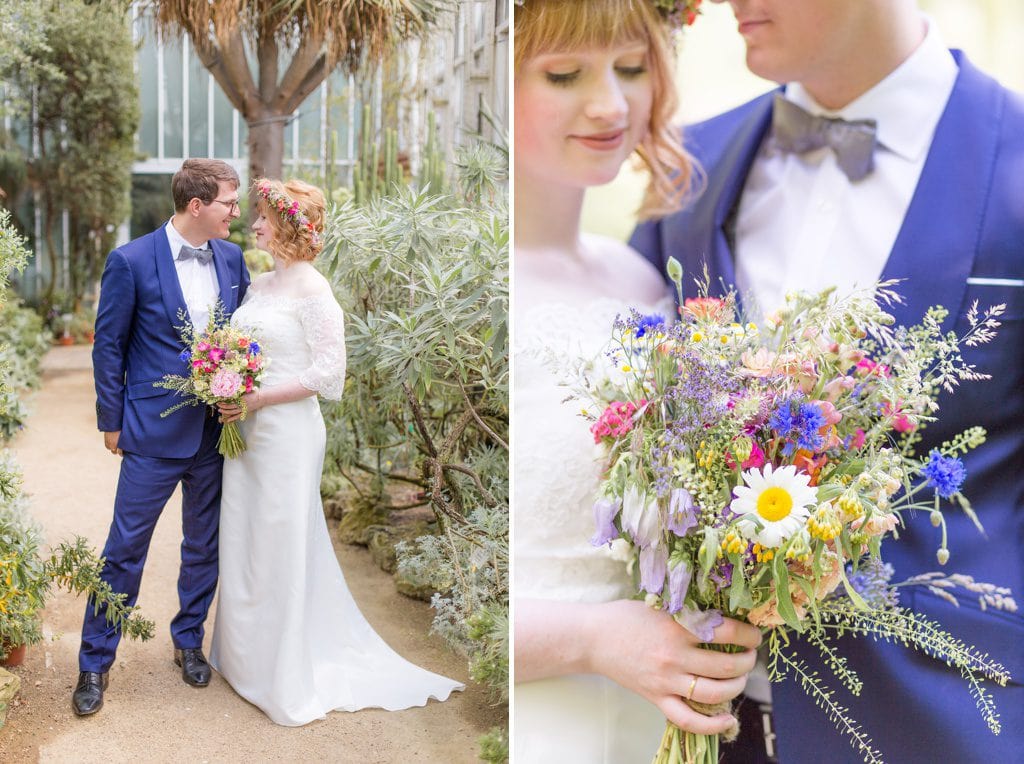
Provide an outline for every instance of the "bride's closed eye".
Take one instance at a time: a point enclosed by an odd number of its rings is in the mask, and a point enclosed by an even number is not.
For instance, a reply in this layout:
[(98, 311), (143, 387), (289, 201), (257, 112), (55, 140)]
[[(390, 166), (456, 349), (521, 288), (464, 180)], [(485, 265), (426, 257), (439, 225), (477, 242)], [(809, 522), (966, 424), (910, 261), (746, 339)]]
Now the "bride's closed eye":
[(580, 74), (580, 70), (576, 70), (569, 72), (545, 72), (545, 76), (548, 82), (557, 85), (569, 85), (578, 79)]
[[(548, 82), (555, 85), (567, 86), (577, 81), (582, 71), (578, 69), (570, 72), (557, 72), (549, 71), (545, 72), (545, 76)], [(628, 80), (636, 79), (647, 73), (647, 67), (643, 65), (635, 66), (615, 66), (615, 72), (622, 78)]]

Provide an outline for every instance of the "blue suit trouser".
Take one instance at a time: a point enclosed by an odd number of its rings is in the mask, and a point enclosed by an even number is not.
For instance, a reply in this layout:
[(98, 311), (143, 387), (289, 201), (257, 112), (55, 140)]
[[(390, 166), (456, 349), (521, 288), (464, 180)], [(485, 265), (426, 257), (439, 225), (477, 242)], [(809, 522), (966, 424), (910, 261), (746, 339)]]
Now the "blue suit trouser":
[[(183, 486), (181, 563), (178, 585), (180, 609), (169, 627), (175, 648), (201, 648), (204, 635), (204, 623), (216, 589), (218, 574), (218, 538), (223, 458), (217, 451), (216, 444), (220, 429), (213, 417), (207, 417), (200, 448), (193, 457), (185, 459), (165, 459), (124, 452), (114, 506), (113, 519), (103, 553), (106, 561), (101, 576), (115, 592), (125, 593), (128, 606), (136, 603), (151, 539), (158, 519), (178, 484)], [(83, 624), (79, 663), (81, 671), (106, 672), (113, 663), (121, 635), (106, 619), (106, 608), (95, 612), (91, 601), (87, 606)]]

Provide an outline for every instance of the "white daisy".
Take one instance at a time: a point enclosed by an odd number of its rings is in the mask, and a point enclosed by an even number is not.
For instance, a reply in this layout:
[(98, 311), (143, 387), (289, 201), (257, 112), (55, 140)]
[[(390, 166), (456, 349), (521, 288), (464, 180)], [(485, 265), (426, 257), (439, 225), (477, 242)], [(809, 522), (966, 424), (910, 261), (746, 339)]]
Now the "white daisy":
[(797, 473), (795, 466), (785, 466), (774, 470), (770, 462), (762, 469), (755, 468), (745, 471), (742, 476), (745, 484), (734, 488), (735, 497), (729, 506), (733, 512), (744, 516), (737, 522), (737, 527), (744, 537), (755, 541), (765, 547), (776, 547), (803, 527), (809, 515), (809, 507), (816, 506), (816, 490), (808, 485), (810, 478), (807, 474)]

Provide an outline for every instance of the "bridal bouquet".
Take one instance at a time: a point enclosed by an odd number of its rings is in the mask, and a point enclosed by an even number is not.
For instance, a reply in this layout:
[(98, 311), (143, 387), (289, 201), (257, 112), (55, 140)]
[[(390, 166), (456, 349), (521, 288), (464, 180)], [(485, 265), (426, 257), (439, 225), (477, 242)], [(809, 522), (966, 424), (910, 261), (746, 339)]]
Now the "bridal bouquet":
[[(191, 368), (189, 375), (166, 375), (156, 386), (174, 390), (187, 399), (160, 413), (163, 418), (186, 405), (215, 405), (222, 402), (244, 405), (241, 397), (256, 387), (267, 365), (258, 342), (251, 334), (231, 327), (224, 317), (223, 307), (219, 303), (211, 313), (206, 330), (197, 335), (188, 319), (184, 321), (180, 329), (186, 348), (178, 357)], [(235, 458), (247, 448), (235, 421), (224, 424), (218, 443), (218, 451), (227, 458)]]
[[(771, 679), (794, 676), (869, 762), (882, 758), (821, 680), (786, 649), (793, 631), (820, 650), (839, 681), (858, 694), (862, 683), (831, 644), (842, 633), (901, 641), (959, 668), (992, 732), (999, 733), (999, 719), (982, 679), (1005, 684), (1009, 677), (1002, 666), (944, 632), (939, 625), (899, 605), (891, 568), (880, 557), (882, 539), (897, 534), (906, 510), (925, 510), (936, 528), (937, 562), (944, 565), (949, 557), (944, 513), (952, 502), (979, 524), (960, 488), (966, 475), (959, 456), (985, 441), (985, 430), (974, 426), (921, 458), (913, 454), (920, 426), (935, 418), (939, 390), (951, 390), (961, 381), (987, 378), (962, 359), (961, 348), (991, 341), (1004, 306), (969, 311), (969, 331), (963, 336), (941, 332), (945, 309), (932, 307), (918, 326), (894, 329), (884, 307), (899, 299), (890, 281), (841, 299), (827, 291), (794, 295), (760, 327), (739, 321), (734, 292), (721, 300), (707, 296), (682, 302), (681, 321), (671, 324), (659, 315), (633, 314), (617, 319), (607, 354), (572, 370), (575, 390), (596, 442), (606, 447), (607, 468), (594, 509), (596, 531), (592, 543), (625, 546), (638, 587), (651, 606), (664, 610), (706, 642), (724, 615), (749, 621), (765, 631)], [(713, 763), (718, 761), (719, 738), (684, 733), (669, 723), (655, 762)], [(961, 576), (933, 573), (907, 581), (939, 591), (965, 585), (992, 607), (1016, 609), (1009, 591)], [(678, 289), (683, 275), (674, 259), (668, 269)], [(690, 703), (704, 714), (722, 710)]]

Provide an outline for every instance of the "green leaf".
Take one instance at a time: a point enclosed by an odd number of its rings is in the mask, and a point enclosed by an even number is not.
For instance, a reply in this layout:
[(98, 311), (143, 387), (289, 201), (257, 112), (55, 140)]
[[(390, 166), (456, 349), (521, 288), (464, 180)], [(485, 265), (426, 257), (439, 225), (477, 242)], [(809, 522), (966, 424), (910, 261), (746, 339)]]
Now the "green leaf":
[(788, 569), (783, 555), (776, 555), (773, 559), (772, 566), (776, 587), (777, 608), (780, 615), (789, 626), (798, 632), (803, 632), (803, 626), (800, 622), (793, 603), (789, 585)]

